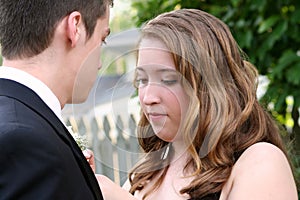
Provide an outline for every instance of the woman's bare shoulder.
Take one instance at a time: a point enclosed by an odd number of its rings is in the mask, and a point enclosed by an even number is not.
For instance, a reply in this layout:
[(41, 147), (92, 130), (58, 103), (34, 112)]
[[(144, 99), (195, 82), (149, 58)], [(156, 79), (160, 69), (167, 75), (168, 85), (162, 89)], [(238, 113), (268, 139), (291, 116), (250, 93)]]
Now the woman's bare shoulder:
[(226, 199), (234, 200), (235, 199), (270, 199), (274, 200), (285, 199), (297, 200), (297, 191), (290, 165), (284, 153), (279, 148), (272, 144), (264, 142), (259, 142), (249, 147), (240, 157), (233, 168), (229, 181), (231, 181), (226, 185), (230, 185)]
[(282, 150), (280, 149), (276, 146), (270, 143), (264, 142), (260, 142), (255, 144), (254, 144), (245, 150), (244, 152), (237, 161), (236, 166), (247, 164), (257, 164), (257, 162), (261, 162), (260, 164), (265, 164), (269, 165), (271, 161), (272, 162), (277, 162), (289, 164), (286, 157)]

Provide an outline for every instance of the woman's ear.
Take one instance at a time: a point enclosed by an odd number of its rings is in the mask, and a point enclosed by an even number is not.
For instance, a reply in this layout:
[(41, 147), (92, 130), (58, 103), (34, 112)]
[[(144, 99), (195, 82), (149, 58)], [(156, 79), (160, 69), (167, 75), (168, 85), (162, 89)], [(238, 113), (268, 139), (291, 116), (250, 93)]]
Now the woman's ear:
[(74, 11), (68, 16), (67, 21), (67, 36), (69, 40), (71, 43), (71, 47), (77, 46), (76, 45), (79, 39), (82, 35), (80, 35), (84, 32), (81, 30), (83, 27), (82, 17), (80, 13), (76, 11)]

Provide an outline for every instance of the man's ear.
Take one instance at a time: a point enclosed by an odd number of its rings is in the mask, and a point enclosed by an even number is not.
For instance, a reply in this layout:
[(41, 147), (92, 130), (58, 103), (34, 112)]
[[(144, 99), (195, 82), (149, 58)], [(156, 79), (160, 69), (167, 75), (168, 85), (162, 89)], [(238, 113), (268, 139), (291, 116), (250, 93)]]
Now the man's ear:
[(82, 17), (80, 13), (76, 11), (74, 11), (68, 16), (67, 23), (67, 36), (69, 40), (71, 43), (71, 47), (74, 47), (77, 43), (80, 37), (82, 37), (83, 32), (82, 29), (83, 22), (82, 21)]

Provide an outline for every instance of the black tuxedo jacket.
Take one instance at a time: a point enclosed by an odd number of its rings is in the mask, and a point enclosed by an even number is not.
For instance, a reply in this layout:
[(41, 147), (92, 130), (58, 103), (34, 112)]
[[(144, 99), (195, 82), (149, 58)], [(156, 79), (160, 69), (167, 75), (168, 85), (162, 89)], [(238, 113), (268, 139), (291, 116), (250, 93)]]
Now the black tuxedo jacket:
[(11, 200), (95, 200), (93, 199), (102, 200), (103, 198), (96, 179), (88, 163), (76, 143), (63, 124), (52, 111), (40, 98), (37, 94), (30, 89), (20, 84), (10, 80), (4, 79), (0, 79), (0, 199)]

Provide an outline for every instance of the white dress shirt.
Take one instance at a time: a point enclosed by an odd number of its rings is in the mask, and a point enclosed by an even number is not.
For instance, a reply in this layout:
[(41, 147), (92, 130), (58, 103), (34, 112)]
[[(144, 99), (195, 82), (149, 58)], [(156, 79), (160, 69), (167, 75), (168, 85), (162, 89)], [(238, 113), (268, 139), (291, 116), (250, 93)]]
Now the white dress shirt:
[(58, 99), (48, 86), (38, 79), (28, 73), (18, 69), (10, 67), (2, 66), (0, 68), (0, 78), (3, 78), (15, 81), (33, 90), (47, 105), (55, 114), (62, 122), (64, 125), (64, 123), (61, 112), (61, 107), (60, 103)]

